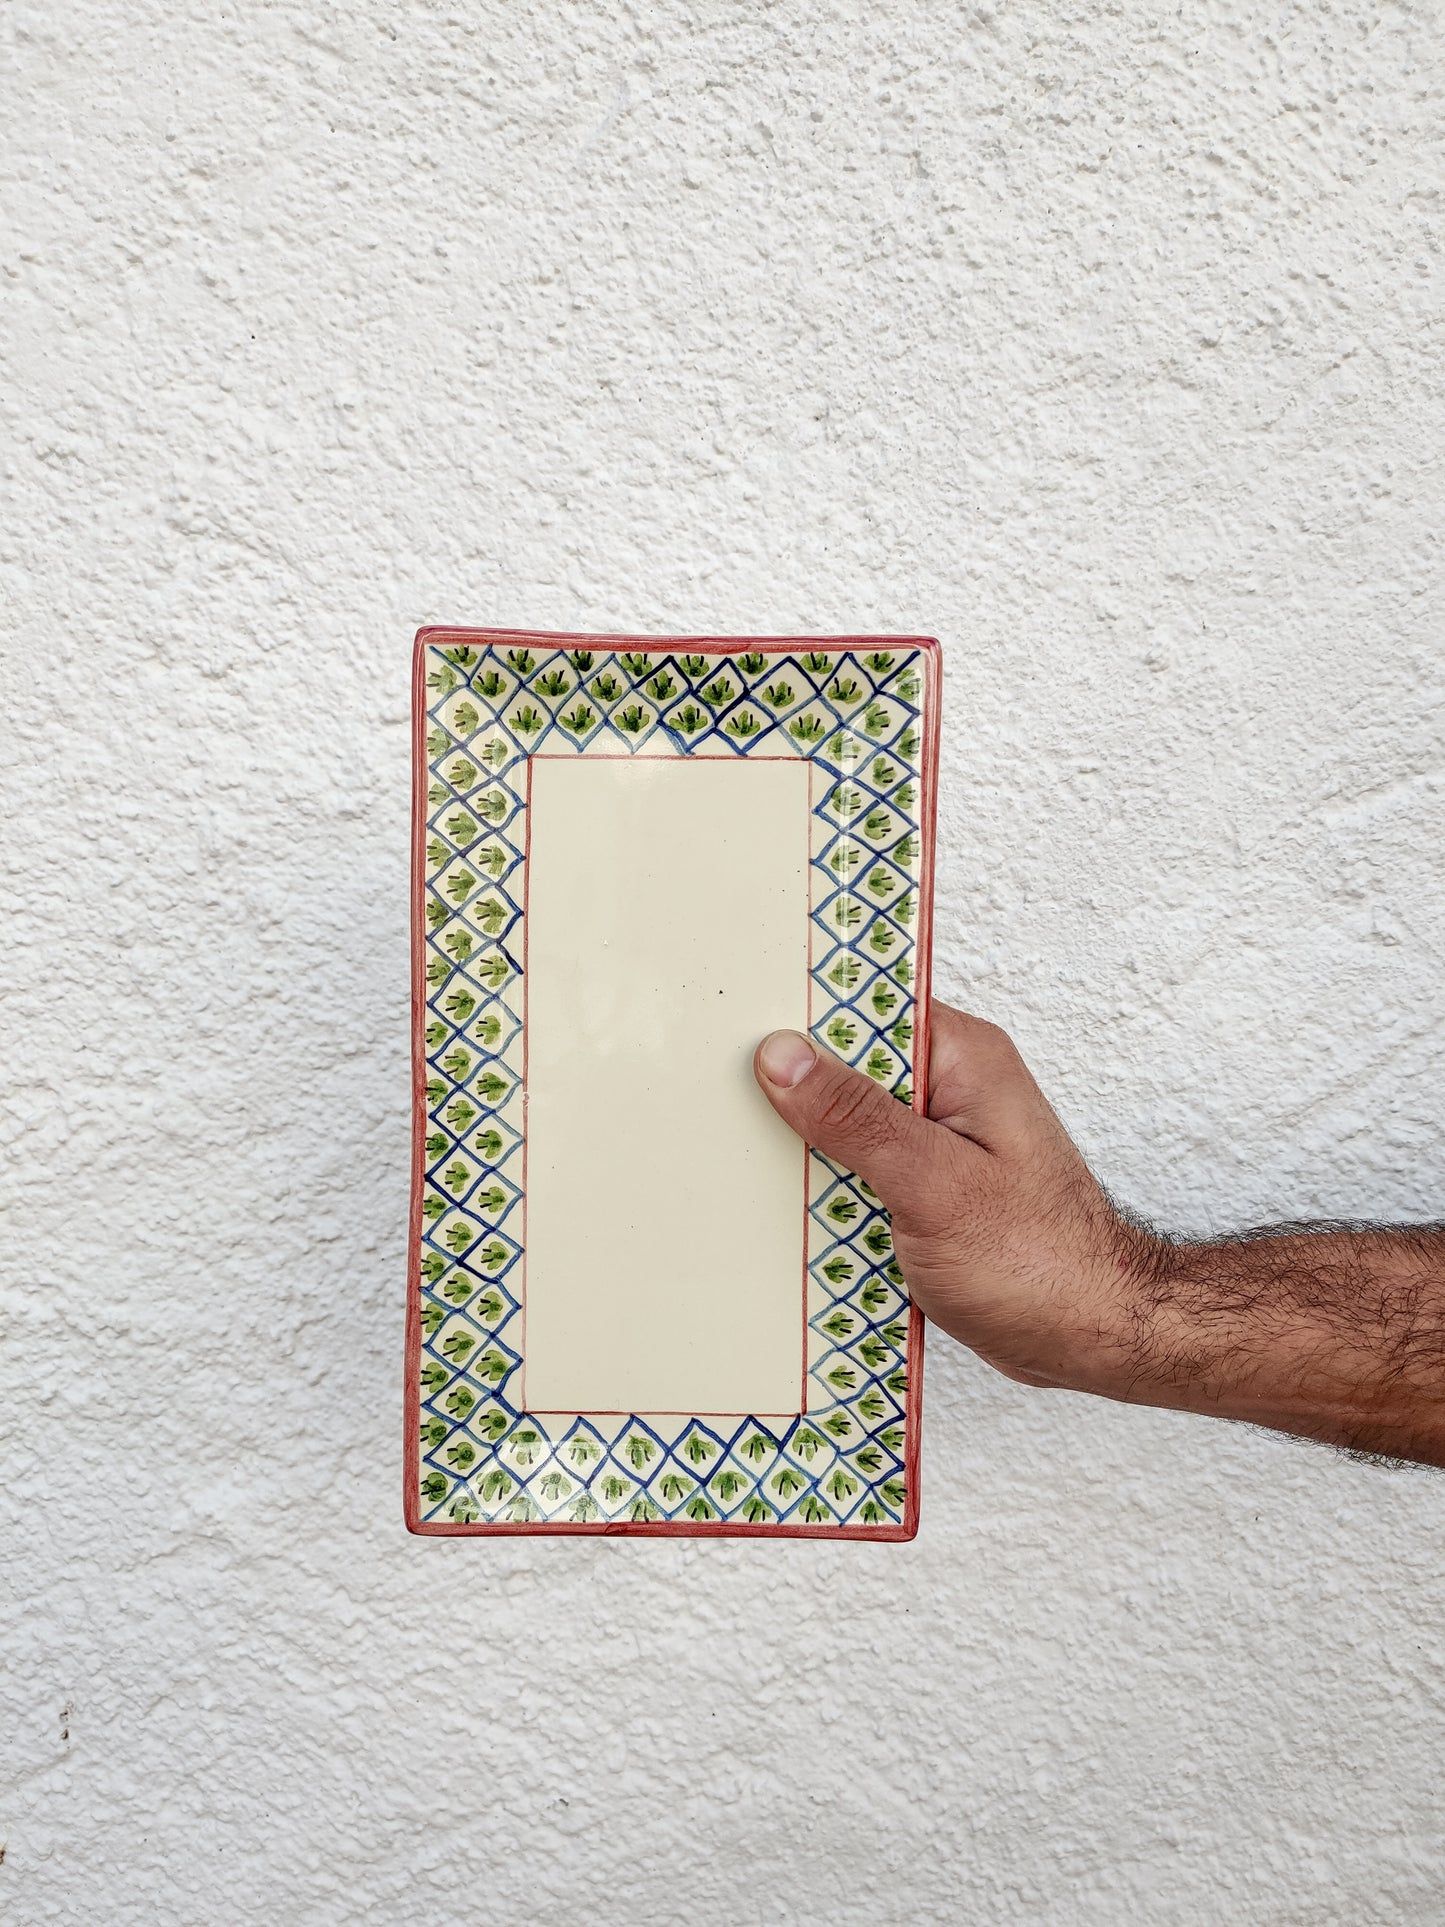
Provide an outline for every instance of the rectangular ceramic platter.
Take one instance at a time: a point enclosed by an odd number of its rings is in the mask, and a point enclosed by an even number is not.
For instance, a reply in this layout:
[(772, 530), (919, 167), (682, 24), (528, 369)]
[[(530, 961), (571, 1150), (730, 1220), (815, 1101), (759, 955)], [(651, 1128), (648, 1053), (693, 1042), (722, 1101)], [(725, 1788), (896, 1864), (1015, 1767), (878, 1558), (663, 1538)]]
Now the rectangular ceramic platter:
[(798, 1143), (756, 1089), (750, 1057), (761, 1034), (789, 1025), (920, 1107), (926, 1035), (938, 683), (937, 645), (927, 639), (641, 639), (430, 628), (416, 639), (414, 917), (415, 1132), (407, 1364), (406, 1521), (423, 1534), (552, 1531), (908, 1538), (916, 1529), (921, 1320), (908, 1301), (879, 1202), (857, 1178)]

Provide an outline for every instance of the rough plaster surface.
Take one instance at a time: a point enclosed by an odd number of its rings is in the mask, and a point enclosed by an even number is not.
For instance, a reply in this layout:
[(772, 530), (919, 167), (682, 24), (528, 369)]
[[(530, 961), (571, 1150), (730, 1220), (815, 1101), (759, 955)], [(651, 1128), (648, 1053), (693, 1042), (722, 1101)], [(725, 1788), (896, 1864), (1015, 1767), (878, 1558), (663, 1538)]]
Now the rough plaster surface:
[(1204, 1229), (1292, 1213), (1439, 1215), (1442, 1128), (1441, 193), (1445, 29), (1436, 5), (848, 4), (224, 4), (222, 0), (15, 1), (3, 14), (4, 408), (5, 1163), (0, 1912), (16, 1923), (941, 1923), (1337, 1927), (1445, 1919), (1444, 1484), (1226, 1426), (1020, 1390), (936, 1340), (927, 1370), (923, 1530), (914, 1546), (412, 1542), (400, 1526), (400, 1371), (407, 1146), (406, 711), (409, 635), (423, 619), (631, 629), (934, 631), (949, 651), (938, 938), (942, 991), (1010, 1025), (1111, 1187), (1171, 1225)]

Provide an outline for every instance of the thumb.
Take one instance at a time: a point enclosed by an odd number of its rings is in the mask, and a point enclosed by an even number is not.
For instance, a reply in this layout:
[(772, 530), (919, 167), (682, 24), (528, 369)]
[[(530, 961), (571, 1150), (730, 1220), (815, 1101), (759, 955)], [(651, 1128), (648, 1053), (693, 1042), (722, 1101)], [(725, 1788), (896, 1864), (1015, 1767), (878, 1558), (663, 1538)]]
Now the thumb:
[(852, 1069), (797, 1031), (779, 1030), (764, 1038), (755, 1052), (754, 1067), (758, 1083), (778, 1114), (810, 1145), (865, 1179), (892, 1210), (928, 1186), (937, 1154), (957, 1142), (948, 1131), (918, 1115), (868, 1077)]

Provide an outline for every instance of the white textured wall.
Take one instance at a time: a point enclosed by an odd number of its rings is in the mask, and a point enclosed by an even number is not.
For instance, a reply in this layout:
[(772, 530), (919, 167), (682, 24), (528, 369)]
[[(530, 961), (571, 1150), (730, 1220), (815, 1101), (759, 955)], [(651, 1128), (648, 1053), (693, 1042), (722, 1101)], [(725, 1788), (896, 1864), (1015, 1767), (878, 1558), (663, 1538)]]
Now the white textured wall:
[(1016, 1389), (937, 1341), (927, 1370), (923, 1529), (914, 1546), (410, 1541), (401, 1530), (400, 1386), (407, 1153), (407, 662), (421, 620), (652, 630), (927, 630), (948, 650), (939, 960), (942, 991), (1010, 1024), (1111, 1187), (1174, 1226), (1224, 1226), (1284, 1213), (1441, 1214), (1442, 742), (1442, 13), (1430, 0), (1174, 7), (929, 0), (608, 4), (12, 0), (4, 13), (4, 477), (5, 1115), (0, 1914), (13, 1923), (966, 1924), (1354, 1927), (1445, 1919), (1445, 1483), (1227, 1427)]

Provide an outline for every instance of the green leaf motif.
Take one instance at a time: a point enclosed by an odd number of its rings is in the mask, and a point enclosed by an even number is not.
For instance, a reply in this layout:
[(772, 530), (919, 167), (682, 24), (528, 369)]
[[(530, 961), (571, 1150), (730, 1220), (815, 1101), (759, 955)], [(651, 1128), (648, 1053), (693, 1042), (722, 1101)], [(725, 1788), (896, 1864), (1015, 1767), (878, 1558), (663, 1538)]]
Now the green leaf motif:
[(458, 1255), (465, 1251), (474, 1240), (476, 1233), (464, 1224), (453, 1224), (446, 1233), (443, 1241), (453, 1253)]
[(806, 713), (790, 723), (789, 733), (799, 741), (806, 744), (817, 742), (826, 732), (826, 724), (814, 714)]
[(477, 1453), (475, 1446), (469, 1440), (464, 1439), (448, 1447), (445, 1456), (448, 1462), (460, 1472), (466, 1473), (476, 1461)]
[(645, 693), (655, 701), (660, 703), (665, 701), (676, 692), (678, 686), (671, 676), (664, 670), (651, 679), (645, 686)]
[(613, 1503), (622, 1498), (630, 1487), (630, 1481), (615, 1474), (608, 1474), (600, 1481), (600, 1489), (604, 1498)]
[(836, 1256), (821, 1267), (825, 1276), (835, 1285), (844, 1283), (854, 1275), (855, 1267), (849, 1260), (841, 1256)]
[(465, 1420), (475, 1404), (474, 1394), (464, 1385), (458, 1385), (449, 1392), (444, 1402), (447, 1412), (458, 1419)]
[(741, 1475), (729, 1469), (724, 1469), (715, 1476), (710, 1483), (710, 1490), (724, 1503), (730, 1503), (743, 1488), (744, 1481)]
[(584, 1492), (578, 1496), (569, 1510), (568, 1516), (571, 1521), (577, 1523), (588, 1523), (600, 1517), (599, 1508), (590, 1494)]
[(496, 1271), (507, 1261), (507, 1248), (495, 1240), (482, 1248), (476, 1255), (476, 1259), (489, 1271)]
[(471, 1335), (465, 1332), (454, 1332), (443, 1342), (442, 1353), (457, 1364), (461, 1364), (472, 1350), (476, 1341)]
[(856, 1327), (856, 1320), (841, 1307), (834, 1311), (828, 1319), (823, 1322), (821, 1329), (836, 1340), (841, 1341), (849, 1337)]
[(836, 1049), (846, 1052), (856, 1043), (858, 1034), (856, 1025), (847, 1019), (840, 1016), (832, 1020), (827, 1027), (825, 1034), (827, 1039)]
[(753, 1432), (741, 1447), (743, 1455), (755, 1465), (761, 1462), (775, 1447), (775, 1442), (760, 1432)]
[(825, 1441), (815, 1432), (809, 1428), (803, 1427), (795, 1435), (791, 1444), (810, 1464), (817, 1452), (825, 1447)]
[(804, 668), (812, 674), (819, 675), (826, 675), (832, 670), (832, 660), (828, 655), (814, 652), (806, 654), (802, 659)]
[(626, 673), (636, 681), (650, 674), (652, 666), (650, 657), (646, 654), (625, 653), (619, 658)]
[(863, 1474), (871, 1477), (883, 1468), (884, 1461), (882, 1453), (874, 1446), (870, 1445), (863, 1448), (854, 1454), (853, 1462)]
[(478, 773), (474, 764), (465, 757), (459, 757), (454, 763), (449, 774), (449, 780), (455, 789), (467, 789), (475, 782)]
[(551, 1503), (569, 1495), (573, 1489), (572, 1482), (560, 1471), (553, 1471), (546, 1474), (539, 1483), (540, 1494)]
[(707, 657), (699, 655), (686, 655), (679, 659), (680, 666), (685, 674), (690, 677), (698, 677), (705, 673), (707, 666)]
[(495, 670), (491, 670), (473, 685), (481, 694), (490, 701), (494, 702), (506, 692), (510, 686), (508, 679)]
[(520, 677), (530, 674), (535, 664), (535, 659), (529, 650), (522, 648), (508, 651), (507, 660), (509, 664)]
[(692, 1433), (684, 1446), (685, 1455), (694, 1466), (704, 1463), (716, 1454), (718, 1447), (714, 1442), (698, 1433)]
[(500, 1383), (506, 1376), (510, 1368), (509, 1362), (503, 1354), (495, 1350), (489, 1350), (478, 1359), (473, 1369), (479, 1377), (494, 1385)]
[(539, 694), (549, 699), (556, 699), (568, 693), (572, 686), (566, 675), (559, 670), (552, 670), (537, 679), (535, 686)]
[(593, 1438), (579, 1434), (568, 1441), (565, 1451), (575, 1467), (583, 1467), (593, 1460), (601, 1457), (601, 1447)]
[(886, 1016), (896, 1005), (898, 1001), (896, 993), (890, 988), (885, 980), (880, 979), (871, 993), (870, 1002), (875, 1012), (881, 1017)]
[(757, 652), (749, 652), (744, 654), (738, 659), (739, 667), (744, 675), (751, 676), (759, 674), (766, 667), (766, 658), (764, 654)]
[(593, 664), (594, 654), (590, 651), (574, 651), (569, 653), (569, 660), (574, 670), (580, 676), (589, 672)]
[(601, 703), (608, 703), (614, 701), (624, 693), (624, 686), (620, 679), (609, 673), (605, 673), (597, 678), (590, 686), (590, 692), (595, 700)]
[(718, 1515), (715, 1509), (703, 1495), (699, 1494), (691, 1500), (686, 1508), (687, 1516), (695, 1521), (703, 1521), (715, 1519)]
[(879, 1045), (870, 1052), (864, 1066), (867, 1075), (879, 1081), (887, 1081), (895, 1074), (897, 1067), (895, 1060)]
[(515, 1432), (509, 1442), (512, 1453), (518, 1464), (525, 1466), (535, 1463), (542, 1443), (541, 1434), (533, 1427), (522, 1427)]
[(837, 1438), (845, 1439), (853, 1429), (853, 1422), (844, 1411), (835, 1411), (822, 1421), (825, 1430)]
[(693, 735), (708, 725), (708, 716), (694, 704), (689, 702), (671, 719), (673, 726), (686, 735)]
[[(447, 1137), (440, 1133), (434, 1133), (426, 1139), (425, 1148), (427, 1156), (432, 1159), (438, 1158), (445, 1153), (448, 1143)], [(428, 1042), (439, 1041), (431, 1038), (429, 1030), (428, 1037)]]
[(726, 733), (740, 740), (745, 740), (759, 733), (762, 726), (752, 712), (743, 709), (735, 715), (725, 724)]
[(799, 1509), (801, 1517), (808, 1523), (821, 1523), (829, 1519), (831, 1515), (815, 1494), (808, 1494), (802, 1502)]
[(632, 734), (640, 733), (651, 719), (650, 712), (638, 705), (628, 705), (617, 714), (616, 720), (622, 729)]
[(628, 1437), (626, 1445), (626, 1456), (635, 1469), (642, 1469), (655, 1454), (656, 1448), (652, 1440), (639, 1434), (634, 1434)]
[(448, 1482), (444, 1475), (433, 1471), (421, 1479), (420, 1489), (423, 1499), (433, 1505), (443, 1498), (448, 1488)]
[(662, 1497), (671, 1503), (681, 1499), (692, 1487), (693, 1482), (676, 1473), (666, 1473), (659, 1482), (659, 1490)]
[(646, 1495), (639, 1495), (633, 1502), (630, 1508), (630, 1517), (634, 1522), (643, 1523), (655, 1521), (661, 1517), (659, 1509)]
[(854, 956), (844, 956), (827, 974), (828, 980), (846, 991), (851, 991), (857, 984), (862, 968), (860, 961)]
[(701, 692), (703, 700), (715, 707), (719, 707), (731, 701), (735, 693), (733, 683), (725, 676), (720, 676)]
[(586, 703), (578, 703), (571, 712), (560, 719), (562, 727), (574, 736), (581, 737), (589, 731), (596, 720), (595, 712)]
[(474, 945), (474, 937), (466, 930), (456, 930), (448, 933), (443, 940), (444, 948), (451, 954), (458, 965), (464, 965), (470, 958)]
[(422, 1331), (426, 1340), (432, 1338), (444, 1320), (446, 1314), (442, 1308), (432, 1302), (423, 1307), (421, 1318)]
[(881, 1222), (873, 1224), (864, 1235), (863, 1242), (877, 1258), (892, 1249), (891, 1234), (887, 1225)]
[(770, 1482), (772, 1489), (785, 1499), (802, 1490), (805, 1482), (801, 1474), (791, 1467), (785, 1465), (775, 1474)]
[(775, 711), (785, 709), (791, 705), (794, 700), (794, 691), (791, 685), (780, 680), (762, 692), (761, 700)]
[(453, 669), (445, 665), (439, 665), (431, 670), (426, 679), (427, 685), (444, 698), (456, 688), (460, 680)]
[(762, 1498), (755, 1495), (749, 1499), (744, 1507), (744, 1516), (749, 1523), (757, 1524), (765, 1522), (774, 1516), (773, 1511)]
[(506, 1498), (513, 1488), (514, 1482), (510, 1474), (499, 1468), (494, 1468), (487, 1473), (481, 1483), (481, 1494), (484, 1499), (493, 1502)]
[(526, 734), (534, 734), (544, 727), (546, 718), (531, 705), (527, 703), (512, 715), (511, 723), (520, 732)]
[(479, 832), (477, 825), (465, 811), (457, 811), (447, 819), (444, 826), (449, 837), (460, 846), (465, 846), (475, 839)]

